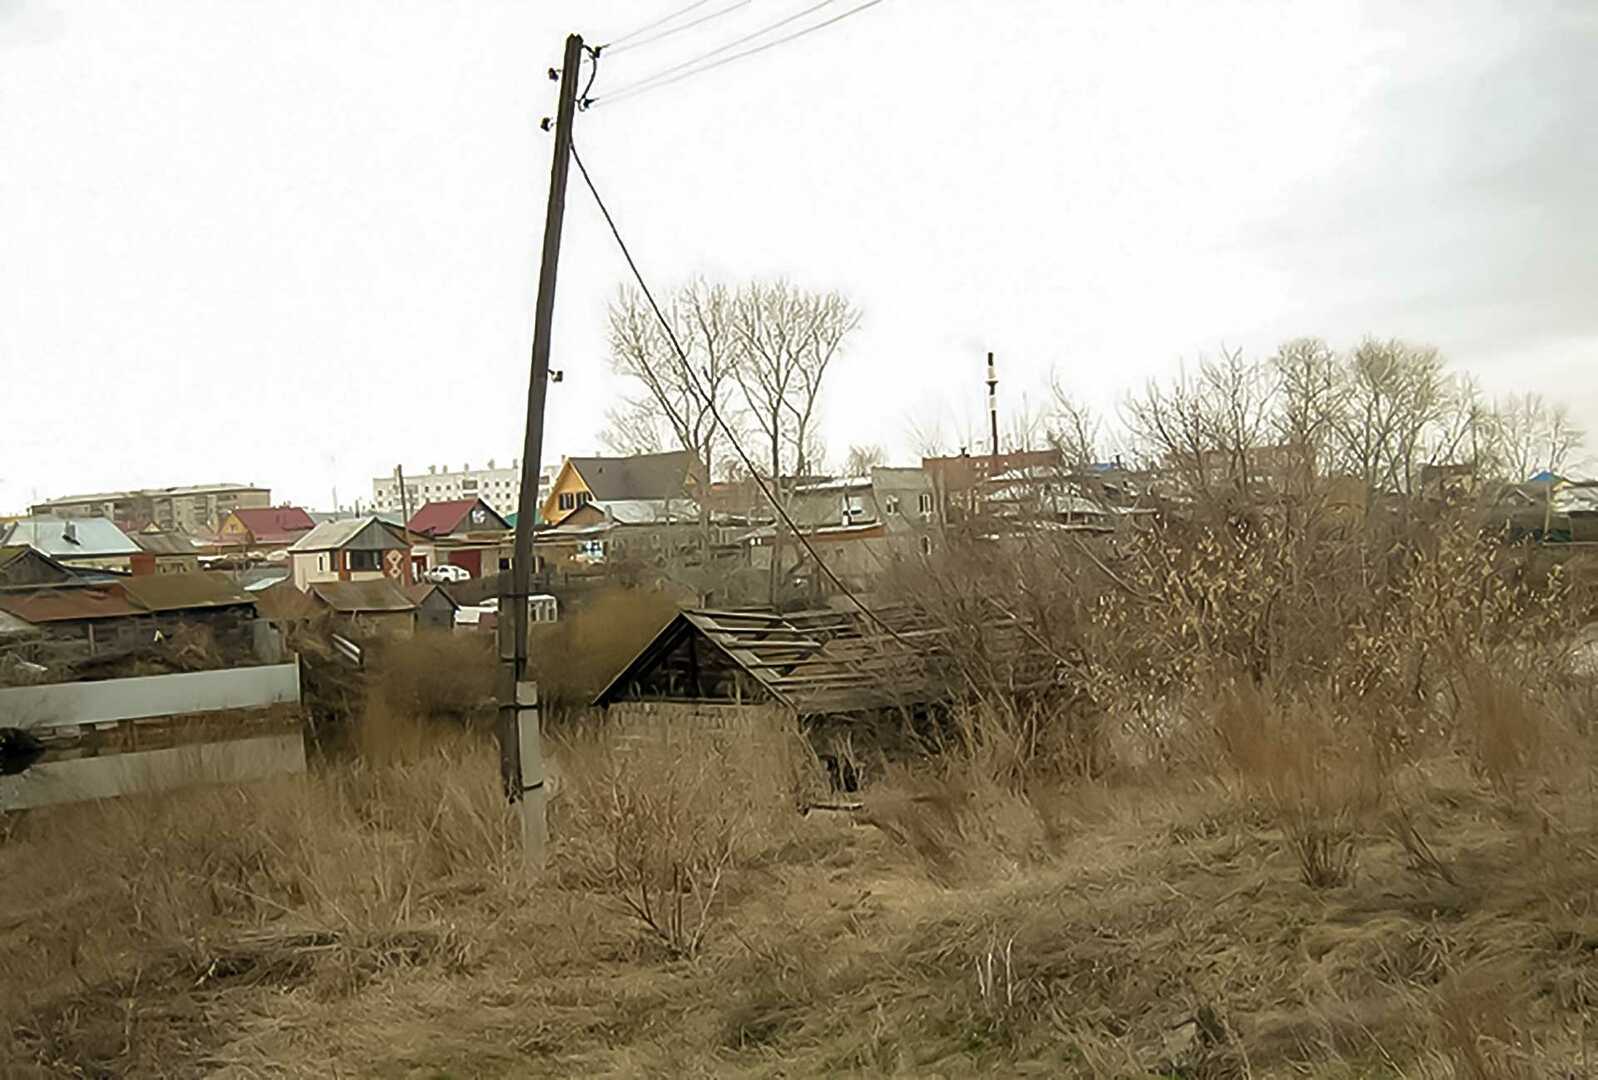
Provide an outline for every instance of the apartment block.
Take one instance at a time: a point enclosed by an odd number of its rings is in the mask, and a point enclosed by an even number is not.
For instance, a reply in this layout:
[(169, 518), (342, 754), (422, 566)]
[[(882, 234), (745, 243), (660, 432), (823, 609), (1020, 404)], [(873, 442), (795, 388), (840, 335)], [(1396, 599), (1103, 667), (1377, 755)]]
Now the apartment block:
[[(447, 466), (433, 465), (418, 470), (404, 469), (404, 479), (409, 512), (413, 514), (428, 503), (478, 497), (502, 515), (514, 513), (519, 506), (520, 484), (519, 459), (512, 459), (508, 467), (497, 466), (493, 458), (483, 468), (474, 469), (467, 463), (459, 470), (450, 470)], [(404, 513), (407, 508), (402, 505), (398, 478), (393, 474), (372, 479), (372, 509), (378, 513)], [(540, 500), (548, 491), (559, 468), (550, 464), (541, 470), (539, 485)]]

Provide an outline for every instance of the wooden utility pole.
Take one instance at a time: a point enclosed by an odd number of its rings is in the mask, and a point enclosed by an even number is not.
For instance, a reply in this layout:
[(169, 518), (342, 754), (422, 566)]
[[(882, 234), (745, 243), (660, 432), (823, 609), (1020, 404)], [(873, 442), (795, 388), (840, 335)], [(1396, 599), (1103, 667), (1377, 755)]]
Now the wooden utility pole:
[(537, 300), (513, 559), (508, 583), (501, 573), (497, 633), (499, 671), (496, 688), (501, 773), (508, 799), (521, 810), (524, 856), (530, 869), (542, 869), (545, 859), (546, 828), (544, 778), (536, 689), (527, 679), (528, 609), (533, 559), (533, 529), (538, 510), (538, 489), (556, 281), (572, 141), (572, 129), (583, 45), (580, 35), (572, 34), (566, 40), (562, 67)]

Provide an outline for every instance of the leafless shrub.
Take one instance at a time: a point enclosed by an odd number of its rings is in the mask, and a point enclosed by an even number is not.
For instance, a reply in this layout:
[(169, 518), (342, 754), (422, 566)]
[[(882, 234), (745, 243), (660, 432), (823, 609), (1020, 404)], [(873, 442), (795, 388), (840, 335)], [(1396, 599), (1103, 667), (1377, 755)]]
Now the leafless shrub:
[(699, 953), (714, 923), (717, 903), (730, 869), (754, 860), (780, 840), (798, 818), (798, 786), (812, 761), (804, 761), (797, 752), (795, 735), (779, 730), (743, 739), (724, 739), (660, 729), (636, 733), (611, 724), (596, 731), (566, 735), (555, 748), (561, 780), (555, 806), (562, 870), (570, 879), (604, 895), (675, 956), (692, 957)]

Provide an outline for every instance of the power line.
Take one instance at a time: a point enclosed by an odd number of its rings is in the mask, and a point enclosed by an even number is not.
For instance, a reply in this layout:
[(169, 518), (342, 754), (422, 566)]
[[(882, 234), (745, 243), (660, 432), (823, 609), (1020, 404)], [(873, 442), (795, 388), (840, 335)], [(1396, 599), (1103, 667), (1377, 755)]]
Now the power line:
[(712, 394), (706, 392), (679, 341), (673, 327), (660, 308), (580, 156), (574, 143), (571, 148), (572, 157), (617, 243), (632, 273), (696, 391), (704, 398), (711, 415), (733, 446), (734, 450), (767, 501), (833, 585), (844, 595), (873, 623), (903, 645), (913, 650), (914, 646), (861, 601), (823, 560), (767, 485), (732, 429), (723, 418)]
[(639, 27), (613, 40), (600, 48), (605, 49), (620, 45), (640, 35), (672, 21), (681, 16), (709, 2), (709, 0), (693, 0), (695, 1), (661, 18)]
[(626, 44), (613, 43), (600, 48), (608, 54), (613, 54), (650, 44), (720, 17), (738, 9), (748, 6), (753, 0), (736, 0), (729, 5), (687, 22), (658, 32)]
[(785, 25), (830, 5), (837, 0), (821, 0), (808, 8), (759, 30), (718, 47), (690, 60), (672, 66), (588, 102), (589, 106), (620, 100), (648, 90), (657, 89), (780, 45), (824, 28), (876, 5), (883, 0), (868, 0), (844, 12), (781, 37), (732, 54), (708, 64), (702, 62), (769, 33)]

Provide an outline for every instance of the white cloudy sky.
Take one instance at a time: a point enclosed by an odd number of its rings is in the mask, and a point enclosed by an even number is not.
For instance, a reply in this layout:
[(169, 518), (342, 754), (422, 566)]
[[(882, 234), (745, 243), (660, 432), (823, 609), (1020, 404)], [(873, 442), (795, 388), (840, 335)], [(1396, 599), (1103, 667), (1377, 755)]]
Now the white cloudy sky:
[[(828, 444), (880, 441), (908, 459), (907, 419), (942, 416), (951, 432), (980, 411), (983, 351), (999, 352), (1003, 399), (1036, 398), (1051, 368), (1078, 394), (1109, 407), (1126, 388), (1222, 344), (1266, 353), (1283, 337), (1314, 333), (1346, 346), (1367, 332), (1431, 341), (1495, 392), (1532, 388), (1567, 403), (1598, 429), (1598, 6), (1586, 0), (1406, 3), (1157, 2), (1153, 0), (889, 0), (798, 42), (579, 117), (578, 142), (648, 274), (664, 285), (698, 274), (733, 281), (774, 274), (852, 295), (867, 315), (825, 405)], [(0, 512), (53, 493), (238, 479), (314, 507), (369, 494), (369, 478), (395, 464), (476, 463), (517, 453), (550, 144), (536, 123), (554, 105), (546, 71), (571, 28), (600, 43), (686, 0), (494, 3), (450, 0), (0, 0), (0, 360), (5, 376)], [(603, 309), (625, 270), (585, 192), (573, 189), (560, 287), (546, 458), (595, 450), (605, 407), (619, 390), (604, 357)], [(813, 0), (753, 0), (721, 20), (602, 62), (596, 96), (798, 10)]]

